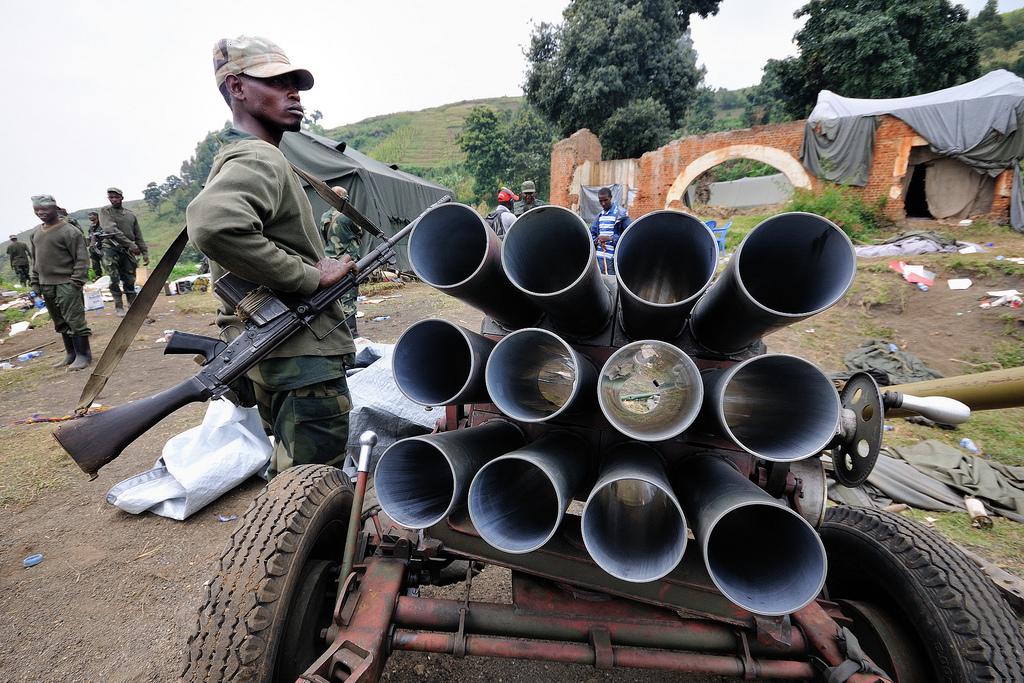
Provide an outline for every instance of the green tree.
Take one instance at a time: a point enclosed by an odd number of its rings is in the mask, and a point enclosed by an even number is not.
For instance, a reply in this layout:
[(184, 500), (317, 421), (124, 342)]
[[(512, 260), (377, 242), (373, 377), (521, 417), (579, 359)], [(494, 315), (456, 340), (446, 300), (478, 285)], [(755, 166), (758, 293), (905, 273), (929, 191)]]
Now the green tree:
[(507, 135), (507, 125), (500, 113), (489, 107), (477, 106), (472, 109), (466, 119), (458, 141), (467, 158), (467, 164), (474, 177), (474, 192), (478, 200), (494, 195), (499, 187), (504, 184), (509, 184), (510, 180), (506, 174), (511, 148)]
[(998, 10), (997, 0), (987, 0), (985, 6), (971, 22), (977, 34), (979, 45), (984, 49), (1005, 49), (1013, 45), (1015, 39)]
[(707, 87), (702, 86), (695, 91), (695, 96), (687, 113), (685, 123), (681, 133), (687, 135), (703, 134), (712, 130), (715, 124), (716, 106), (716, 95), (714, 91)]
[(792, 120), (793, 116), (787, 112), (784, 92), (782, 88), (783, 78), (790, 76), (785, 72), (789, 65), (778, 60), (770, 59), (765, 65), (760, 83), (749, 90), (743, 116), (746, 126), (762, 125)]
[[(563, 12), (563, 22), (556, 26), (545, 23), (535, 26), (527, 52), (528, 66), (524, 88), (527, 100), (565, 136), (581, 128), (590, 128), (605, 141), (607, 124), (613, 125), (606, 135), (617, 135), (629, 122), (652, 121), (659, 125), (659, 137), (644, 135), (647, 145), (657, 146), (665, 142), (673, 129), (683, 126), (687, 109), (703, 76), (687, 33), (691, 14), (707, 16), (717, 11), (720, 0), (573, 0)], [(619, 151), (625, 148), (620, 135), (613, 146)], [(644, 150), (633, 144), (630, 156)], [(613, 120), (613, 115), (626, 108)]]
[(554, 128), (531, 106), (525, 104), (513, 113), (507, 125), (507, 139), (511, 151), (504, 176), (518, 185), (524, 180), (535, 180), (538, 196), (548, 199), (550, 187), (550, 163), (552, 143), (555, 136)]
[(157, 183), (151, 181), (143, 191), (143, 195), (144, 199), (151, 209), (155, 210), (158, 206), (163, 198), (163, 193)]
[(640, 156), (644, 152), (656, 148), (671, 138), (672, 132), (671, 118), (667, 107), (659, 101), (649, 97), (633, 101), (615, 111), (606, 121), (601, 130), (601, 136), (603, 152), (607, 158), (632, 158)]
[(794, 14), (797, 18), (806, 17), (806, 23), (795, 35), (800, 55), (780, 61), (775, 67), (788, 113), (796, 118), (806, 116), (814, 105), (818, 91), (828, 89), (848, 97), (871, 98), (900, 97), (950, 87), (978, 76), (978, 45), (973, 27), (969, 24), (966, 9), (947, 0), (811, 0)]

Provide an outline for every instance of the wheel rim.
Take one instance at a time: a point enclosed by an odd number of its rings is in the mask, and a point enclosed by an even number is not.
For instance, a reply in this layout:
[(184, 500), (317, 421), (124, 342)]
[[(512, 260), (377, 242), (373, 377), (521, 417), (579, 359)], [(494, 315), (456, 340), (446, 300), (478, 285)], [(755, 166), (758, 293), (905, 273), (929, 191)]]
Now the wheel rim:
[(340, 567), (338, 562), (327, 560), (310, 560), (303, 568), (292, 600), (288, 608), (288, 614), (278, 651), (276, 681), (295, 681), (315, 659), (325, 651), (327, 644), (322, 634), (332, 621), (333, 604), (337, 591), (337, 580)]
[(893, 677), (893, 683), (929, 683), (935, 679), (918, 638), (911, 632), (892, 614), (870, 602), (838, 599), (837, 603), (841, 606), (843, 614), (852, 620), (848, 628), (857, 638), (863, 650), (877, 666)]

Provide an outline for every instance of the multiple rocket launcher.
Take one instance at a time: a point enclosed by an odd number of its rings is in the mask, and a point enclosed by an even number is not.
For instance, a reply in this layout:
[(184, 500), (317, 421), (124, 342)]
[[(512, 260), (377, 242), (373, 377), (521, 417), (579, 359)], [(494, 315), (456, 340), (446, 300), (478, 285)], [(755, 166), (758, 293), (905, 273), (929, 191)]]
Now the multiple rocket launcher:
[(503, 413), (476, 426), (400, 440), (383, 453), (375, 469), (375, 486), (382, 509), (397, 523), (416, 530), (431, 527), (465, 505), (480, 537), (506, 554), (537, 551), (556, 534), (573, 499), (585, 500), (580, 524), (583, 542), (594, 562), (613, 577), (632, 582), (658, 581), (677, 566), (686, 550), (689, 526), (700, 547), (711, 579), (726, 597), (754, 614), (781, 615), (798, 610), (816, 597), (826, 579), (826, 552), (812, 524), (780, 498), (773, 497), (749, 478), (753, 458), (783, 464), (814, 457), (834, 442), (840, 425), (841, 403), (832, 382), (811, 363), (790, 355), (764, 353), (761, 336), (827, 309), (845, 294), (855, 275), (855, 255), (847, 235), (826, 219), (807, 213), (785, 213), (767, 219), (748, 234), (717, 280), (718, 252), (713, 233), (698, 219), (676, 211), (657, 211), (637, 219), (619, 239), (614, 257), (615, 277), (601, 276), (589, 230), (577, 215), (559, 206), (536, 207), (519, 218), (501, 242), (470, 207), (447, 203), (421, 216), (410, 237), (409, 258), (418, 276), (427, 283), (484, 311), (497, 326), (489, 337), (436, 318), (411, 325), (396, 344), (392, 362), (397, 385), (409, 399), (426, 406), (473, 404), (482, 414)]

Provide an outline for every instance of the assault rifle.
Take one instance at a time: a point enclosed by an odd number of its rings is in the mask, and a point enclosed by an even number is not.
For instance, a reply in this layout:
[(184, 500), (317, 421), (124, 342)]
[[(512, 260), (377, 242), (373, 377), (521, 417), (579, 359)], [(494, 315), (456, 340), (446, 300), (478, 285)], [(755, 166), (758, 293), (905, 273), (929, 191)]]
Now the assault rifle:
[[(376, 270), (391, 260), (394, 246), (411, 232), (418, 218), (372, 250), (357, 263), (356, 273), (350, 272), (342, 280), (307, 297), (298, 298), (278, 295), (264, 286), (257, 286), (229, 273), (216, 281), (214, 288), (219, 296), (235, 308), (246, 329), (232, 342), (226, 343), (218, 339), (180, 332), (171, 335), (164, 350), (166, 354), (201, 354), (204, 359), (201, 369), (192, 377), (160, 393), (64, 424), (54, 432), (54, 437), (84, 472), (95, 478), (102, 467), (119, 456), (126, 447), (161, 420), (185, 405), (221, 397), (229, 391), (231, 383), (240, 378), (281, 344), (310, 323), (344, 294), (368, 278)], [(451, 200), (447, 194), (419, 215)]]

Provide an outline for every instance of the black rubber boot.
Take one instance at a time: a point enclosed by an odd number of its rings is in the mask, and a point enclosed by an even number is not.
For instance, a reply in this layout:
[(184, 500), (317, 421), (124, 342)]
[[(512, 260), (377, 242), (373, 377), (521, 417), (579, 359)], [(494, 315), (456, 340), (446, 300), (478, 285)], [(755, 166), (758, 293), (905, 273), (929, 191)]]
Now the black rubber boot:
[(113, 297), (115, 308), (115, 315), (122, 317), (125, 315), (125, 311), (122, 296), (120, 293), (112, 295)]
[(74, 346), (73, 339), (68, 333), (62, 333), (62, 338), (66, 354), (63, 359), (53, 364), (52, 367), (58, 368), (70, 365), (75, 359), (76, 355), (76, 351)]
[(81, 370), (89, 366), (92, 361), (92, 355), (89, 340), (90, 336), (74, 336), (72, 338), (76, 354), (74, 362), (68, 366), (68, 370), (74, 371)]
[(130, 292), (126, 291), (125, 294), (127, 306), (130, 307), (135, 300), (137, 295), (134, 291)]

